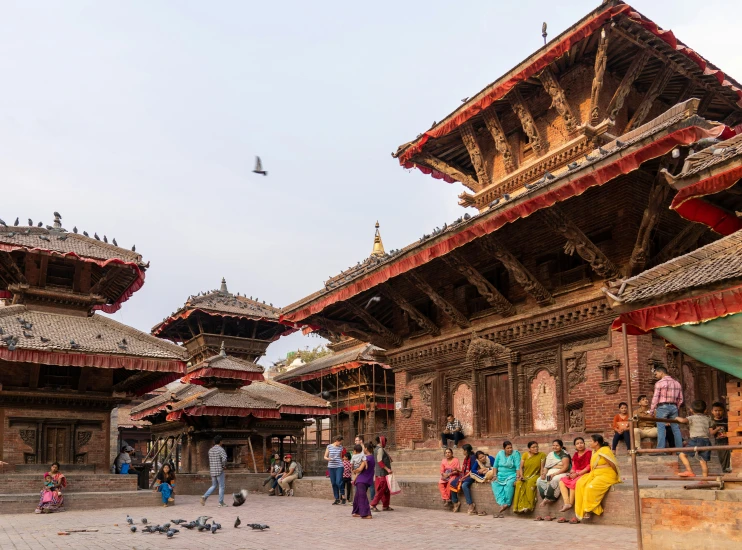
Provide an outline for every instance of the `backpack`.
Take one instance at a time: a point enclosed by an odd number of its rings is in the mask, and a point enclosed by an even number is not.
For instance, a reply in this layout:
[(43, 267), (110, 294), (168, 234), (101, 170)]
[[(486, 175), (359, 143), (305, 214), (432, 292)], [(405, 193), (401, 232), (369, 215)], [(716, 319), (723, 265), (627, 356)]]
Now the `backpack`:
[(303, 471), (302, 467), (300, 463), (296, 462), (296, 467), (297, 477), (298, 479), (302, 479), (303, 477)]

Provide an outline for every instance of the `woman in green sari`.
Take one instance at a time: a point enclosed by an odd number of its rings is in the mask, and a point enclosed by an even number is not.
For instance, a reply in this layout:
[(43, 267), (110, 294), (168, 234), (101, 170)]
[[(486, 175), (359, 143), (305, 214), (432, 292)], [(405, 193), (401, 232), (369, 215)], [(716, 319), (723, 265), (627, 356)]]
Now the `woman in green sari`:
[(522, 454), (520, 467), (517, 473), (517, 478), (513, 503), (513, 512), (518, 513), (524, 513), (533, 511), (536, 504), (536, 484), (542, 473), (544, 463), (546, 459), (546, 455), (539, 451), (538, 443), (534, 441), (528, 442), (528, 451)]

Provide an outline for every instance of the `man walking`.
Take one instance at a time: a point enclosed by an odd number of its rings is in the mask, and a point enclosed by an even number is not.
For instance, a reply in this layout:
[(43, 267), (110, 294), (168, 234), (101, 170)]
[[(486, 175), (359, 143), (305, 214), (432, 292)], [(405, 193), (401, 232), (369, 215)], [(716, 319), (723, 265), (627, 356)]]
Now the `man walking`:
[(214, 445), (208, 452), (210, 472), (212, 482), (211, 486), (201, 498), (201, 505), (204, 506), (208, 498), (218, 486), (219, 490), (219, 507), (224, 507), (228, 506), (224, 503), (225, 481), (225, 473), (224, 469), (227, 461), (227, 454), (221, 444), (222, 437), (218, 435), (214, 437)]
[(463, 426), (459, 420), (455, 418), (453, 414), (448, 414), (446, 427), (441, 436), (443, 449), (448, 449), (448, 440), (453, 439), (454, 441), (454, 449), (458, 448), (458, 442), (464, 438)]
[(372, 511), (378, 512), (377, 506), (380, 501), (383, 506), (383, 511), (390, 511), (394, 510), (390, 506), (390, 500), (391, 494), (386, 477), (392, 473), (391, 464), (391, 459), (385, 449), (387, 442), (387, 437), (381, 436), (376, 438), (376, 446), (374, 451), (375, 467), (375, 484), (376, 494), (370, 504)]
[[(655, 413), (656, 419), (670, 419), (675, 420), (678, 416), (678, 410), (683, 401), (683, 396), (681, 384), (670, 376), (666, 368), (662, 366), (654, 368), (655, 377), (657, 381), (655, 384), (653, 397), (649, 413)], [(666, 448), (666, 424), (657, 422), (657, 449)], [(670, 424), (676, 448), (682, 446), (682, 438), (679, 425), (675, 423)]]

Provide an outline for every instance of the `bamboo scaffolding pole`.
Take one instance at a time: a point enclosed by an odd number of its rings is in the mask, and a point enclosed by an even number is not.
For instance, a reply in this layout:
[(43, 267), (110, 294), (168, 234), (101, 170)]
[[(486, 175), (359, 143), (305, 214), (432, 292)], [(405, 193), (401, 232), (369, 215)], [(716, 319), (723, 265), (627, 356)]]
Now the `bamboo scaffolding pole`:
[(656, 417), (648, 416), (641, 416), (637, 415), (632, 417), (632, 421), (639, 422), (645, 422), (665, 424), (665, 423), (670, 424), (685, 424), (687, 423), (674, 419), (657, 419)]
[(737, 477), (730, 475), (720, 475), (718, 476), (698, 476), (690, 478), (684, 478), (676, 476), (648, 476), (647, 480), (658, 481), (686, 481), (684, 482), (693, 481), (713, 481), (717, 482), (721, 481), (726, 482), (742, 482), (742, 477)]
[(720, 450), (742, 450), (742, 445), (716, 445), (712, 446), (695, 446), (655, 449), (637, 449), (634, 453), (641, 454), (659, 454), (681, 452), (709, 451)]
[(635, 423), (633, 419), (633, 407), (632, 384), (630, 366), (630, 362), (626, 324), (622, 324), (622, 330), (625, 372), (627, 388), (627, 396), (629, 417), (632, 418), (630, 425), (630, 443), (631, 447), (630, 454), (632, 470), (632, 475), (633, 495), (635, 514), (635, 519), (637, 530), (637, 542), (638, 550), (643, 550), (642, 520), (641, 515), (641, 503), (638, 479), (638, 469), (636, 452), (635, 431)]

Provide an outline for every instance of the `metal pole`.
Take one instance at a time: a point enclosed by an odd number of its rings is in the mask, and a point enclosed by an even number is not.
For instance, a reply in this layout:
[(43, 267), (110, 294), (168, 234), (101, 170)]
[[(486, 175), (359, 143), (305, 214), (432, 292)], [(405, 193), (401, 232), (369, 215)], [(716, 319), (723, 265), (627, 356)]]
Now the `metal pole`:
[[(375, 385), (375, 380), (376, 364), (371, 364), (372, 378), (372, 389), (371, 398), (373, 406), (372, 408), (373, 420), (374, 430), (376, 425), (376, 394), (377, 389)], [(366, 416), (366, 425), (369, 426), (371, 425), (368, 413)]]
[(659, 454), (683, 452), (707, 451), (722, 450), (738, 450), (742, 449), (742, 445), (716, 445), (712, 446), (694, 446), (670, 448), (652, 449), (643, 449), (637, 450), (637, 454)]
[[(337, 423), (336, 429), (336, 433), (339, 434), (341, 433), (340, 420), (340, 414), (339, 391), (339, 371), (336, 375), (336, 396), (337, 408), (336, 425)], [(331, 433), (330, 437), (332, 438), (333, 436)]]
[(384, 371), (384, 386), (385, 402), (386, 408), (385, 406), (386, 414), (386, 428), (388, 433), (390, 433), (389, 418), (388, 400), (387, 377), (387, 373), (385, 368)]
[(637, 457), (636, 449), (633, 414), (633, 406), (632, 385), (626, 324), (624, 323), (622, 327), (623, 346), (624, 354), (625, 374), (627, 382), (627, 396), (630, 421), (630, 447), (629, 454), (631, 459), (632, 473), (632, 480), (634, 497), (635, 519), (637, 530), (637, 542), (638, 550), (643, 550), (642, 520), (641, 515), (641, 501), (639, 489)]

